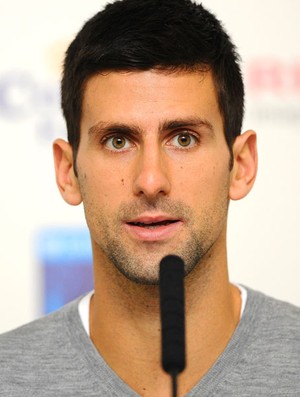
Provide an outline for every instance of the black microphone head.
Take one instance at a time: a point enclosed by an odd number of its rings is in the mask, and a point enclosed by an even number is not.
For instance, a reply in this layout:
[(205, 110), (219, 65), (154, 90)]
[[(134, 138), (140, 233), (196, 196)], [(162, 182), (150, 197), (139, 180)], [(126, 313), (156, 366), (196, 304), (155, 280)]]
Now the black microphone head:
[(162, 366), (165, 371), (171, 375), (180, 373), (185, 367), (185, 329), (184, 306), (184, 263), (182, 259), (175, 255), (168, 255), (161, 260), (160, 265), (160, 307), (161, 315), (162, 337)]

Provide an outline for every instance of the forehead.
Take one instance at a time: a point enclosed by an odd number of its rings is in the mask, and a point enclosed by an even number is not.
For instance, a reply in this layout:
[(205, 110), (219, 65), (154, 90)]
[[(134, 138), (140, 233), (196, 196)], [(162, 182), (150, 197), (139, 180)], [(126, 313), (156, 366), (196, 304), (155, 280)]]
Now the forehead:
[(101, 121), (110, 122), (134, 123), (151, 126), (154, 122), (161, 123), (166, 119), (168, 120), (189, 117), (201, 117), (213, 124), (222, 124), (214, 81), (211, 72), (164, 72), (152, 70), (148, 71), (120, 72), (110, 72), (95, 75), (87, 81), (84, 92), (82, 111), (82, 126), (84, 130)]

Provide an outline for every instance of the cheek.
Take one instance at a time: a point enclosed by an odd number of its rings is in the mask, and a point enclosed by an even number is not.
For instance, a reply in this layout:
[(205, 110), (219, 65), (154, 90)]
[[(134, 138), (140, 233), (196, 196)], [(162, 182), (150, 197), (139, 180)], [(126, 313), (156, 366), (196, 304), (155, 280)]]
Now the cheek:
[[(226, 164), (221, 167), (217, 164), (209, 166), (203, 164), (201, 168), (190, 170), (186, 174), (185, 181), (178, 185), (178, 191), (180, 195), (178, 198), (194, 209), (196, 217), (200, 216), (200, 218), (209, 216), (214, 219), (219, 213), (222, 219), (227, 210), (229, 193), (229, 172)], [(184, 178), (178, 178), (182, 180)]]
[(208, 194), (216, 190), (225, 183), (226, 184), (229, 178), (229, 168), (226, 161), (216, 161), (215, 156), (211, 158), (207, 156), (207, 157), (197, 161), (181, 164), (176, 167), (173, 177), (173, 181), (176, 187), (177, 182), (186, 192), (195, 190), (196, 191), (206, 191)]
[(122, 201), (126, 198), (128, 186), (128, 178), (126, 178), (125, 173), (120, 170), (117, 171), (109, 168), (104, 169), (95, 167), (88, 167), (89, 171), (79, 172), (79, 184), (83, 199), (83, 203), (86, 209), (90, 212), (95, 211), (103, 213), (111, 213), (119, 207), (121, 201)]

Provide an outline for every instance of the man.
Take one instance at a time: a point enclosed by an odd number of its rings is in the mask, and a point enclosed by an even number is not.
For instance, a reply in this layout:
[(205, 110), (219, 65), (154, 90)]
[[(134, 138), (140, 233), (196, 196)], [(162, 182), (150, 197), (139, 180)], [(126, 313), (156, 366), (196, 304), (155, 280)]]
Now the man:
[(94, 269), (95, 291), (53, 314), (2, 336), (1, 343), (0, 395), (8, 396), (170, 396), (170, 380), (160, 365), (159, 262), (166, 254), (177, 254), (185, 260), (186, 330), (187, 366), (179, 378), (179, 396), (300, 396), (299, 362), (299, 309), (246, 288), (230, 284), (228, 278), (226, 248), (226, 229), (229, 200), (242, 199), (252, 189), (257, 169), (256, 136), (254, 131), (241, 132), (243, 113), (243, 85), (235, 47), (213, 14), (188, 0), (121, 0), (109, 5), (85, 24), (67, 51), (62, 82), (62, 105), (68, 128), (68, 142), (60, 139), (53, 143), (57, 184), (64, 199), (71, 205), (83, 203), (92, 243)]

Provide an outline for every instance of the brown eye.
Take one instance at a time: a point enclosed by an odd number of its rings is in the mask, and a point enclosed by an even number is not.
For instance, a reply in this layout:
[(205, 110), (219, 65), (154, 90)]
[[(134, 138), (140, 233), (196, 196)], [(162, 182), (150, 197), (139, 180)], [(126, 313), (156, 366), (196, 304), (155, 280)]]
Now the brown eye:
[(122, 152), (133, 147), (134, 145), (131, 141), (130, 139), (125, 136), (119, 135), (114, 135), (103, 139), (102, 144), (109, 150), (113, 152)]
[(167, 143), (168, 146), (172, 146), (177, 149), (188, 149), (192, 148), (198, 144), (199, 140), (193, 133), (186, 132), (182, 132), (173, 136)]
[(191, 143), (191, 136), (187, 134), (182, 134), (180, 135), (179, 135), (177, 140), (179, 145), (183, 147), (189, 146)]
[(125, 147), (126, 143), (126, 139), (123, 137), (113, 137), (111, 142), (113, 147), (116, 149), (121, 149)]

